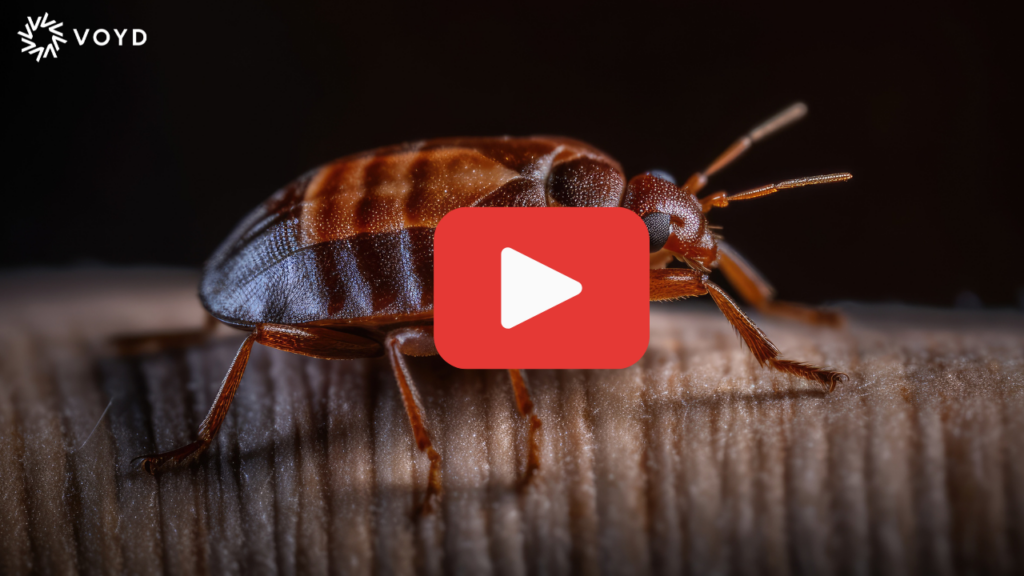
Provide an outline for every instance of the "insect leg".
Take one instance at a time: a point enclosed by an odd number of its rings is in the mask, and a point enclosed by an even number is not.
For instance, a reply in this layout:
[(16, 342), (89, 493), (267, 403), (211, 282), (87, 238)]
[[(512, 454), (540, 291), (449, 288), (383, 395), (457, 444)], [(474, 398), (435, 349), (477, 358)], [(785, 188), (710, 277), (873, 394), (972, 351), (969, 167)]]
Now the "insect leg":
[(848, 377), (844, 374), (804, 363), (780, 358), (778, 349), (756, 325), (742, 312), (731, 298), (718, 286), (704, 279), (704, 285), (718, 307), (737, 331), (759, 363), (780, 371), (818, 382), (828, 392), (833, 391), (837, 383), (846, 381)]
[(440, 464), (442, 458), (431, 443), (429, 432), (425, 421), (423, 405), (403, 356), (429, 356), (438, 354), (433, 339), (433, 330), (431, 326), (401, 328), (390, 332), (385, 339), (385, 347), (397, 380), (414, 435), (419, 450), (426, 453), (430, 461), (427, 491), (420, 509), (424, 513), (430, 513), (432, 498), (441, 494)]
[(737, 331), (760, 364), (784, 372), (817, 382), (827, 391), (832, 391), (837, 383), (848, 379), (845, 374), (803, 363), (780, 358), (778, 350), (762, 331), (747, 317), (721, 288), (707, 280), (707, 275), (692, 269), (673, 268), (673, 269), (650, 270), (650, 297), (651, 301), (668, 300), (710, 294), (718, 307)]
[(383, 355), (383, 347), (375, 340), (340, 330), (317, 326), (299, 326), (267, 323), (256, 325), (257, 342), (263, 345), (281, 350), (315, 358), (330, 360), (339, 360), (377, 357)]
[(242, 344), (223, 382), (212, 407), (200, 427), (198, 434), (199, 439), (188, 445), (165, 453), (143, 456), (136, 459), (144, 470), (153, 473), (162, 465), (170, 461), (179, 462), (198, 457), (212, 442), (224, 420), (243, 375), (253, 344), (258, 343), (285, 351), (323, 359), (351, 359), (378, 356), (383, 352), (380, 344), (368, 338), (322, 327), (295, 326), (276, 324), (258, 324)]
[(256, 331), (248, 335), (237, 352), (229, 370), (223, 381), (213, 405), (200, 427), (199, 434), (199, 439), (192, 443), (168, 452), (143, 456), (135, 459), (132, 463), (140, 465), (142, 469), (152, 474), (162, 465), (169, 461), (180, 462), (198, 457), (212, 442), (222, 424), (244, 372), (248, 361), (252, 346), (256, 339)]
[(665, 301), (707, 294), (707, 290), (704, 285), (706, 274), (687, 268), (667, 268), (650, 271), (650, 301)]
[(540, 460), (539, 446), (536, 439), (536, 435), (543, 423), (534, 411), (534, 406), (529, 394), (523, 375), (519, 369), (508, 369), (518, 410), (521, 416), (529, 417), (530, 423), (528, 434), (528, 450), (526, 470), (521, 485), (526, 486), (534, 475), (539, 470)]
[(734, 142), (702, 172), (697, 172), (687, 180), (682, 188), (693, 194), (697, 194), (706, 184), (709, 177), (734, 161), (755, 143), (764, 138), (801, 119), (807, 113), (807, 106), (800, 101), (791, 105), (757, 126)]
[(744, 301), (764, 313), (791, 318), (811, 324), (831, 326), (840, 326), (844, 319), (840, 313), (789, 302), (774, 300), (775, 291), (765, 278), (734, 249), (723, 241), (718, 240), (719, 268)]

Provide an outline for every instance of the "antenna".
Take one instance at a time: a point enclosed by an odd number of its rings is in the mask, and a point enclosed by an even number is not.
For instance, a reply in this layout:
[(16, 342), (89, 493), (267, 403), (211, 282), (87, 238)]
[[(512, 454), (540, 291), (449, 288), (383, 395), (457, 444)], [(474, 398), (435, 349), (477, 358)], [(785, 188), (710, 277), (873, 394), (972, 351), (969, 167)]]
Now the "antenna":
[(806, 186), (846, 181), (852, 179), (852, 174), (846, 172), (831, 174), (805, 177), (784, 181), (778, 184), (770, 184), (728, 196), (724, 191), (717, 192), (700, 200), (705, 214), (713, 207), (726, 207), (732, 201), (748, 200), (772, 194), (781, 190)]

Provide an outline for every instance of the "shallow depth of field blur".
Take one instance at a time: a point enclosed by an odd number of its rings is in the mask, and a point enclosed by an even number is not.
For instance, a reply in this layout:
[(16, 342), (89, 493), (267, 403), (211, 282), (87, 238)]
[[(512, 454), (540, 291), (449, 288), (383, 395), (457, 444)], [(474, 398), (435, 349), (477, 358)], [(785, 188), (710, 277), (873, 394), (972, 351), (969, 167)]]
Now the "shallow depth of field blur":
[[(46, 5), (70, 39), (56, 58), (38, 62), (14, 49), (15, 33), (40, 7), (20, 1), (9, 18), (8, 76), (13, 85), (6, 116), (7, 157), (0, 269), (90, 264), (199, 266), (244, 214), (278, 188), (318, 164), (349, 153), (409, 140), (450, 135), (563, 134), (592, 143), (620, 160), (629, 176), (655, 167), (684, 178), (707, 163), (747, 129), (793, 101), (804, 100), (811, 110), (805, 121), (763, 142), (714, 179), (708, 191), (742, 189), (804, 175), (850, 171), (853, 182), (787, 192), (713, 213), (726, 238), (768, 276), (784, 298), (813, 303), (848, 300), (970, 307), (1020, 307), (1024, 292), (1024, 268), (1016, 264), (1024, 238), (1015, 165), (1019, 150), (1018, 111), (1008, 89), (1014, 76), (1011, 19), (980, 6), (939, 3), (926, 8), (810, 5), (806, 7), (679, 5), (661, 7), (631, 3), (607, 6), (529, 4), (384, 6), (373, 3), (250, 3), (240, 6), (100, 2)], [(77, 45), (72, 29), (143, 28), (149, 37), (144, 47)]]

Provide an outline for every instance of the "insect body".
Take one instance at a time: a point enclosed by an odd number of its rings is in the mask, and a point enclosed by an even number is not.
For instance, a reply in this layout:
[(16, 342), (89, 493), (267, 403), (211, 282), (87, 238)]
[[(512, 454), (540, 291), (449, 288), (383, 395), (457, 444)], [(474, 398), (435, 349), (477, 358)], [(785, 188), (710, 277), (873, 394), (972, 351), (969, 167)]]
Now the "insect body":
[[(739, 156), (752, 143), (803, 115), (806, 108), (797, 103), (739, 140), (703, 172), (697, 173), (681, 186), (647, 173), (627, 181), (618, 163), (595, 148), (575, 140), (555, 137), (438, 139), (379, 149), (343, 158), (307, 174), (273, 195), (243, 220), (205, 265), (199, 293), (204, 307), (219, 321), (249, 331), (195, 442), (171, 452), (141, 458), (143, 467), (151, 472), (164, 463), (194, 457), (210, 444), (225, 416), (254, 343), (327, 360), (389, 356), (419, 449), (431, 458), (429, 494), (440, 491), (440, 455), (433, 449), (419, 398), (403, 356), (436, 355), (433, 339), (433, 234), (438, 221), (451, 210), (467, 206), (541, 207), (546, 206), (623, 206), (636, 212), (648, 225), (652, 256), (650, 300), (665, 300), (709, 294), (762, 365), (817, 381), (830, 391), (844, 374), (781, 358), (770, 341), (719, 287), (707, 280), (711, 269), (720, 268), (746, 301), (763, 310), (826, 323), (833, 317), (812, 309), (773, 301), (771, 287), (737, 254), (714, 235), (704, 215), (711, 209), (791, 187), (848, 179), (848, 173), (793, 180), (730, 196), (721, 192), (697, 199), (709, 176)], [(519, 369), (509, 370), (519, 411), (532, 422), (527, 476), (537, 467), (537, 453), (533, 435), (540, 425)], [(688, 268), (664, 268), (673, 257), (687, 264)]]

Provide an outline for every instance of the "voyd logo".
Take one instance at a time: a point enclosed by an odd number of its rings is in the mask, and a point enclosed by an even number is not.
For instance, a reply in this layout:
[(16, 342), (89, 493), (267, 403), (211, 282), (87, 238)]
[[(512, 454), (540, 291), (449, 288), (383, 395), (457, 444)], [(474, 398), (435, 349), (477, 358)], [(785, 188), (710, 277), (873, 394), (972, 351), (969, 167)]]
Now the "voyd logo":
[(48, 12), (44, 16), (33, 19), (29, 17), (24, 32), (18, 32), (26, 46), (22, 48), (22, 52), (28, 52), (30, 56), (35, 54), (37, 63), (44, 57), (52, 56), (56, 58), (61, 43), (67, 43), (59, 29), (63, 24), (48, 19)]
[[(56, 58), (60, 45), (68, 43), (61, 30), (63, 23), (50, 19), (47, 12), (43, 16), (35, 18), (29, 17), (24, 32), (17, 32), (26, 45), (22, 48), (21, 53), (27, 52), (30, 56), (34, 55), (37, 62), (44, 58), (51, 57)], [(144, 29), (131, 29), (130, 38), (128, 35), (129, 29), (120, 29), (112, 28), (113, 34), (108, 30), (100, 28), (93, 31), (87, 28), (82, 31), (76, 28), (73, 32), (79, 47), (89, 41), (98, 46), (108, 46), (116, 36), (117, 46), (125, 46), (126, 40), (131, 42), (131, 46), (140, 46), (145, 44), (148, 38)]]

